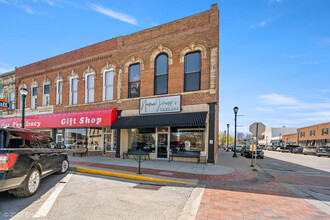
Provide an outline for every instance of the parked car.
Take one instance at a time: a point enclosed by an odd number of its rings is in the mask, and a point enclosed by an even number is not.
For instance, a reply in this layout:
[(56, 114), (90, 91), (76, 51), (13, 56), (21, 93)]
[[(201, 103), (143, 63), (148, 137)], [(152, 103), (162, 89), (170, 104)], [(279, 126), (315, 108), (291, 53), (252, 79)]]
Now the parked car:
[(3, 128), (0, 128), (0, 192), (7, 191), (17, 197), (26, 197), (35, 194), (40, 184), (41, 179), (55, 172), (64, 173), (68, 170), (69, 164), (66, 152), (62, 149), (49, 137), (41, 133), (29, 130), (7, 127)]
[(273, 150), (273, 146), (271, 145), (267, 145), (265, 148), (266, 150), (271, 151)]
[(316, 147), (304, 147), (303, 152), (304, 155), (310, 154), (315, 155), (316, 153), (315, 154)]
[(280, 152), (281, 148), (279, 145), (276, 149), (276, 151)]
[(288, 145), (286, 146), (281, 146), (280, 148), (280, 152), (284, 153), (285, 152), (290, 152), (290, 146)]
[(276, 150), (280, 147), (277, 145), (273, 145), (272, 148), (273, 151), (278, 151)]
[[(240, 152), (243, 146), (241, 145), (236, 145), (236, 152)], [(232, 146), (231, 150), (234, 152), (234, 146)]]
[(330, 147), (324, 146), (319, 146), (321, 147), (317, 147), (315, 151), (316, 156), (320, 157), (321, 156), (326, 156), (330, 157)]
[(285, 147), (289, 148), (289, 152), (292, 153), (293, 153), (293, 150), (298, 147), (300, 146), (296, 145), (288, 145)]
[[(241, 151), (241, 155), (247, 157), (247, 158), (251, 158), (252, 157), (252, 153), (250, 149), (250, 146), (246, 145), (245, 147), (244, 145)], [(264, 153), (262, 149), (258, 146), (257, 149), (257, 158), (259, 158), (263, 159), (264, 157)]]
[(292, 153), (296, 154), (299, 153), (303, 153), (303, 147), (297, 147), (293, 149)]

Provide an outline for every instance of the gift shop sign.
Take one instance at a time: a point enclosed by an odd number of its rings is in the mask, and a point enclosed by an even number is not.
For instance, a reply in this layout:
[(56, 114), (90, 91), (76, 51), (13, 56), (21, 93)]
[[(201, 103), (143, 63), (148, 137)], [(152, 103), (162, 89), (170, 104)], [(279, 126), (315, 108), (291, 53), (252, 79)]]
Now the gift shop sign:
[[(117, 113), (116, 109), (104, 109), (100, 110), (90, 111), (75, 112), (55, 114), (42, 115), (34, 116), (25, 116), (25, 128), (59, 128), (78, 127), (101, 126), (110, 126), (115, 122), (117, 117)], [(15, 127), (21, 128), (21, 117), (15, 117), (11, 118), (0, 119), (0, 127), (10, 126)]]
[(165, 113), (180, 112), (181, 110), (181, 95), (176, 95), (178, 96), (171, 96), (152, 98), (144, 99), (140, 99), (140, 114), (154, 114)]

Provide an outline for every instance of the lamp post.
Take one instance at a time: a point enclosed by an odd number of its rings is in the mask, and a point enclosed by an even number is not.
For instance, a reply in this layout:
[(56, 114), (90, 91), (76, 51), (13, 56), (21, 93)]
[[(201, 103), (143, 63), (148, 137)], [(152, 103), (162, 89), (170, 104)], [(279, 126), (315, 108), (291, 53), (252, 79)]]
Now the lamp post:
[(227, 124), (227, 151), (226, 149), (227, 153), (229, 150), (228, 148), (229, 144), (229, 126), (231, 125)]
[(26, 95), (28, 94), (28, 90), (25, 88), (21, 88), (20, 91), (20, 93), (22, 97), (22, 128), (24, 128), (24, 124), (25, 108), (25, 103)]
[(226, 137), (227, 139), (226, 133), (226, 129), (224, 132), (223, 140), (224, 138), (223, 147), (224, 147), (226, 143)]
[(299, 147), (299, 130), (297, 130), (297, 144)]
[(233, 157), (237, 157), (236, 150), (236, 136), (237, 122), (237, 113), (239, 108), (236, 106), (233, 108), (233, 110), (235, 114), (235, 125), (234, 140), (234, 152)]

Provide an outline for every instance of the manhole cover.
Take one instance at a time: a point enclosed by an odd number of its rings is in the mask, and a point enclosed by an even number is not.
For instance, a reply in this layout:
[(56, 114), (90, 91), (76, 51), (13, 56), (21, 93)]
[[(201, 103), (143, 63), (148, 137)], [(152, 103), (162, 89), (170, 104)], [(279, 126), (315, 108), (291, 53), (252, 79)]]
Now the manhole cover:
[(145, 184), (139, 184), (133, 187), (134, 188), (144, 189), (153, 190), (159, 190), (162, 186), (163, 185), (159, 185)]

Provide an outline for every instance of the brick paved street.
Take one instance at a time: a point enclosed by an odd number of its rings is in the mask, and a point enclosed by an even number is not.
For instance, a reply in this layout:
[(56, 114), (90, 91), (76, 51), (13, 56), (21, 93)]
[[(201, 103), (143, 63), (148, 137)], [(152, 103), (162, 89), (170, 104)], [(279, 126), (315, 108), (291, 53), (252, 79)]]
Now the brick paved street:
[[(285, 184), (295, 184), (301, 187), (311, 187), (310, 190), (314, 190), (312, 186), (317, 186), (314, 192), (322, 193), (326, 196), (330, 187), (330, 176), (322, 176), (298, 174), (290, 174), (274, 172), (269, 172), (270, 175), (274, 177), (273, 181), (260, 184), (247, 184), (248, 180), (239, 184), (235, 184), (235, 180), (230, 183), (234, 186), (224, 186), (219, 183), (217, 187), (214, 183), (207, 183), (197, 216), (197, 219), (330, 219), (328, 214), (316, 207), (287, 188)], [(228, 163), (227, 159), (233, 161), (231, 157), (232, 152), (228, 152), (221, 151), (218, 156), (222, 163)], [(236, 158), (236, 164), (231, 165), (236, 166), (244, 160), (244, 158)], [(247, 173), (254, 173), (248, 168), (244, 170)], [(330, 207), (325, 205), (326, 209)]]

